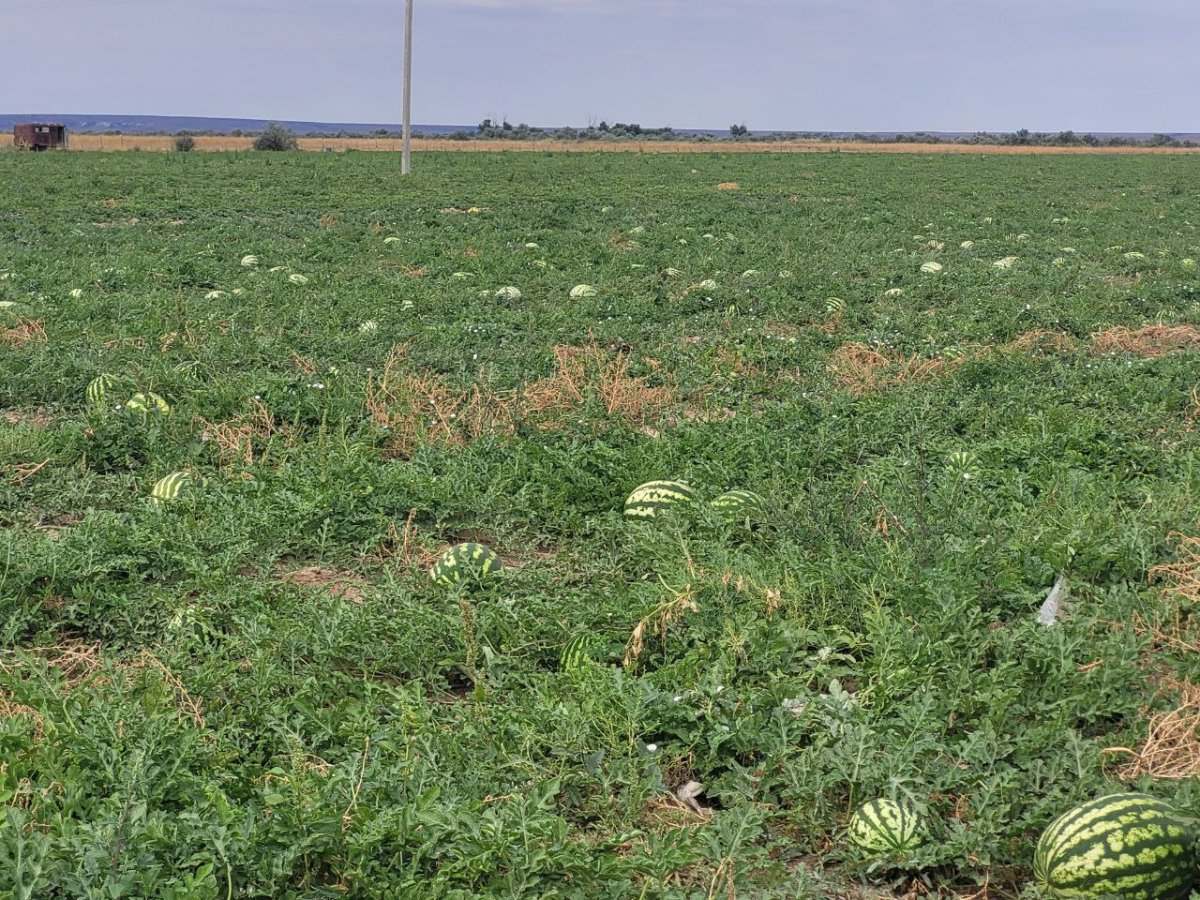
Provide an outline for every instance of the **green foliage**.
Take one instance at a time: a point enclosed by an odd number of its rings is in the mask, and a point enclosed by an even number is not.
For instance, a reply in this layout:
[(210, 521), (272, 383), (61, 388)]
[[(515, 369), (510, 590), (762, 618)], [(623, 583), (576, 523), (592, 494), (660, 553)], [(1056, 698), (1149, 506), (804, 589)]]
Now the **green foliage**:
[(294, 132), (282, 124), (273, 122), (268, 124), (264, 131), (255, 137), (253, 144), (254, 149), (260, 151), (295, 151), (298, 147), (298, 141)]
[[(1089, 335), (1115, 326), (1198, 325), (1192, 162), (1185, 157), (969, 157), (713, 154), (692, 156), (424, 154), (402, 193), (382, 154), (54, 154), (0, 157), (0, 329), (41, 322), (45, 339), (6, 337), (0, 362), (0, 850), (0, 898), (76, 897), (824, 897), (924, 889), (1027, 897), (1036, 835), (1074, 804), (1120, 789), (1110, 748), (1140, 746), (1147, 711), (1171, 704), (1158, 675), (1200, 679), (1198, 660), (1133, 626), (1165, 611), (1148, 569), (1174, 558), (1169, 533), (1194, 530), (1200, 485), (1200, 430), (1194, 428), (1195, 349), (1154, 356), (1098, 348)], [(851, 811), (881, 796), (921, 811), (931, 839), (904, 856), (868, 861), (846, 838)], [(428, 567), (442, 548), (476, 541), (497, 550), (504, 572), (467, 589), (434, 584)], [(646, 523), (622, 514), (630, 490), (663, 477), (687, 481), (698, 498)], [(1051, 629), (1036, 624), (1036, 610), (1061, 572), (1070, 583), (1073, 614)], [(1200, 807), (1194, 784), (1143, 780), (1137, 786), (1195, 816)], [(203, 478), (203, 489), (156, 505), (152, 487), (174, 471)], [(708, 502), (734, 490), (762, 496), (752, 515), (726, 515)], [(169, 415), (117, 409), (136, 393), (163, 397)], [(845, 366), (851, 358), (885, 360), (868, 388)], [(590, 347), (603, 364), (579, 370), (569, 348)], [(115, 384), (89, 404), (87, 386), (104, 372)], [(695, 809), (668, 795), (698, 781)], [(518, 286), (521, 300), (496, 301), (503, 285)], [(597, 294), (567, 299), (584, 282)]]
[(175, 150), (178, 152), (190, 152), (195, 149), (196, 143), (194, 136), (189, 133), (182, 133), (176, 136), (174, 143)]

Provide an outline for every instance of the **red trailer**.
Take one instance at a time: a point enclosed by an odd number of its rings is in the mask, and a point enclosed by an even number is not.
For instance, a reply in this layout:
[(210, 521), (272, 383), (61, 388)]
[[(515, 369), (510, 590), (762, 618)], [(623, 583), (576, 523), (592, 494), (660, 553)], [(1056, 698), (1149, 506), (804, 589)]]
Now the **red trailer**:
[(64, 125), (52, 123), (22, 123), (14, 126), (14, 145), (19, 149), (24, 149), (36, 151), (59, 148), (65, 148), (67, 144), (67, 130)]

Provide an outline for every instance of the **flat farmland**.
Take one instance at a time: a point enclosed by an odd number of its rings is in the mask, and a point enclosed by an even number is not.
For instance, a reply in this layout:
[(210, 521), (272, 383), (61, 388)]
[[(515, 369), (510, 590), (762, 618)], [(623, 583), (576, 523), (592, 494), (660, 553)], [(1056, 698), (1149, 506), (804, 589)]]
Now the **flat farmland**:
[[(418, 152), (491, 152), (612, 153), (680, 154), (685, 153), (847, 153), (1055, 155), (1189, 155), (1200, 153), (1200, 148), (1131, 146), (1123, 147), (1089, 147), (1085, 146), (1043, 147), (941, 143), (923, 144), (804, 140), (761, 142), (650, 141), (470, 140), (462, 141), (414, 138), (411, 146)], [(136, 151), (157, 152), (174, 151), (176, 138), (171, 135), (124, 135), (72, 134), (69, 140), (72, 151), (101, 152)], [(299, 150), (319, 152), (397, 152), (402, 148), (400, 139), (362, 136), (347, 138), (299, 137)], [(195, 150), (205, 152), (249, 151), (253, 148), (253, 136), (196, 136)], [(0, 135), (0, 149), (12, 148), (12, 135)]]
[[(1065, 809), (1103, 793), (1138, 788), (1200, 815), (1200, 666), (1194, 606), (1200, 591), (1200, 287), (1196, 162), (1187, 155), (792, 154), (788, 153), (524, 153), (422, 152), (415, 176), (401, 180), (394, 157), (372, 154), (0, 154), (0, 872), (0, 898), (1030, 897), (1037, 835)], [(849, 840), (850, 814), (875, 797), (905, 804), (926, 837), (909, 852), (873, 856)], [(462, 542), (491, 547), (503, 568), (446, 585), (429, 577), (441, 554)], [(644, 517), (625, 514), (639, 484), (683, 480), (694, 496)], [(1049, 626), (1037, 614), (1057, 581), (1069, 594)], [(710, 501), (736, 489), (760, 498), (734, 513)]]

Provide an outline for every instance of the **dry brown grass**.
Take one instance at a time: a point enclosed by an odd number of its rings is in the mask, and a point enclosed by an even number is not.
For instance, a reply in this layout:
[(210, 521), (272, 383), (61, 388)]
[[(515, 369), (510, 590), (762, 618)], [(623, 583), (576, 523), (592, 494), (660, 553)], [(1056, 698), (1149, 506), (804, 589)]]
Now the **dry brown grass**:
[(1135, 329), (1119, 326), (1095, 333), (1090, 336), (1092, 352), (1104, 355), (1131, 353), (1147, 358), (1156, 358), (1171, 353), (1200, 348), (1200, 330), (1190, 325), (1168, 325), (1156, 324)]
[(1153, 325), (1135, 329), (1118, 327), (1092, 335), (1093, 348), (1100, 353), (1132, 352), (1142, 356), (1153, 358), (1200, 347), (1200, 330), (1190, 325)]
[(0, 332), (0, 337), (10, 348), (17, 349), (31, 343), (45, 343), (47, 339), (43, 320), (29, 320), (18, 317), (17, 324)]
[(1146, 668), (1154, 671), (1160, 694), (1170, 694), (1176, 697), (1174, 708), (1149, 715), (1146, 737), (1136, 749), (1120, 747), (1108, 748), (1105, 753), (1129, 758), (1116, 770), (1120, 778), (1131, 780), (1145, 775), (1158, 779), (1187, 779), (1200, 775), (1200, 686), (1170, 676), (1161, 656), (1163, 650), (1190, 655), (1200, 653), (1200, 636), (1193, 611), (1200, 596), (1200, 538), (1173, 532), (1170, 536), (1177, 546), (1176, 561), (1153, 566), (1149, 572), (1150, 579), (1162, 582), (1161, 593), (1164, 603), (1149, 616), (1135, 613), (1129, 627), (1140, 637), (1149, 639)]
[[(136, 680), (153, 671), (171, 690), (175, 697), (177, 712), (191, 720), (200, 730), (206, 726), (200, 702), (190, 694), (182, 682), (169, 667), (147, 650), (143, 650), (135, 657), (114, 661), (106, 668), (100, 644), (75, 641), (65, 641), (57, 645), (25, 649), (0, 651), (0, 672), (23, 680), (31, 676), (30, 658), (38, 659), (62, 678), (62, 690), (68, 692), (90, 685), (106, 685), (112, 683), (106, 672), (128, 676)], [(0, 716), (6, 707), (15, 714), (26, 708), (14, 703), (10, 694), (7, 699), (0, 695)]]
[(10, 480), (13, 485), (20, 486), (40, 472), (49, 464), (50, 459), (48, 458), (37, 463), (31, 463), (17, 464), (10, 467), (6, 467), (3, 471), (7, 472), (11, 471), (12, 475)]
[(1074, 340), (1068, 335), (1062, 333), (1042, 330), (1036, 330), (1021, 334), (1006, 346), (1010, 349), (1027, 352), (1058, 353), (1064, 353), (1073, 350), (1076, 345)]
[[(489, 140), (465, 141), (415, 138), (411, 144), (416, 152), (582, 152), (599, 153), (626, 152), (650, 154), (677, 153), (838, 153), (1021, 155), (1175, 155), (1196, 153), (1198, 148), (1144, 147), (1031, 147), (987, 145), (929, 144), (885, 144), (808, 140), (791, 140), (767, 143), (683, 141), (675, 142), (530, 140), (526, 141)], [(136, 149), (159, 152), (173, 151), (175, 137), (168, 135), (115, 135), (73, 134), (70, 138), (71, 151), (126, 151)], [(343, 152), (349, 150), (399, 152), (401, 143), (398, 139), (369, 137), (345, 138), (301, 137), (298, 142), (301, 150)], [(250, 151), (253, 137), (197, 136), (196, 151)], [(12, 146), (12, 134), (0, 134), (0, 150)]]
[(293, 350), (291, 351), (291, 359), (294, 369), (304, 374), (310, 375), (315, 374), (317, 368), (315, 362), (310, 358), (300, 354)]
[(1149, 570), (1150, 579), (1164, 582), (1163, 594), (1167, 599), (1176, 601), (1187, 607), (1194, 606), (1200, 599), (1200, 538), (1173, 531), (1168, 537), (1177, 544), (1177, 558), (1175, 562), (1156, 565)]
[(555, 347), (556, 373), (527, 385), (521, 395), (525, 417), (542, 429), (561, 427), (567, 418), (587, 406), (601, 408), (607, 418), (633, 425), (644, 425), (662, 418), (675, 400), (675, 392), (667, 386), (651, 386), (645, 377), (630, 375), (630, 357), (624, 352), (610, 353), (593, 341), (580, 347), (561, 345)]
[(19, 717), (28, 719), (32, 726), (34, 740), (39, 742), (44, 735), (44, 718), (37, 710), (29, 706), (17, 702), (14, 695), (0, 690), (0, 719), (14, 719)]
[(421, 446), (459, 446), (483, 436), (512, 435), (521, 424), (544, 429), (560, 428), (586, 408), (601, 412), (606, 423), (644, 426), (663, 417), (676, 398), (670, 387), (649, 385), (647, 377), (631, 375), (628, 354), (609, 352), (593, 341), (580, 347), (561, 345), (554, 349), (556, 372), (514, 391), (499, 392), (478, 383), (466, 389), (453, 388), (438, 374), (411, 371), (407, 345), (395, 345), (379, 374), (368, 381), (365, 404), (374, 426), (388, 430), (388, 452), (408, 458)]
[(712, 810), (705, 807), (695, 808), (671, 794), (664, 793), (654, 796), (643, 805), (641, 812), (641, 821), (643, 825), (653, 831), (660, 833), (680, 828), (705, 826), (711, 822), (714, 814)]
[(213, 443), (222, 461), (225, 466), (251, 466), (260, 457), (269, 441), (278, 435), (286, 434), (289, 445), (294, 437), (289, 430), (278, 426), (269, 410), (261, 400), (251, 399), (251, 409), (224, 423), (213, 423), (199, 417), (194, 420), (201, 428), (201, 439)]
[(838, 386), (855, 394), (895, 387), (910, 381), (926, 379), (942, 373), (962, 362), (964, 358), (952, 359), (933, 359), (916, 356), (890, 355), (870, 348), (860, 343), (852, 342), (841, 345), (831, 354), (827, 367)]
[(1173, 709), (1150, 716), (1146, 738), (1136, 750), (1125, 748), (1108, 748), (1105, 753), (1129, 755), (1129, 761), (1118, 769), (1118, 776), (1129, 781), (1147, 775), (1156, 779), (1190, 779), (1200, 774), (1200, 688), (1185, 680), (1164, 679), (1161, 685), (1163, 689), (1178, 694), (1178, 705)]
[[(969, 352), (953, 359), (906, 356), (873, 349), (861, 343), (845, 343), (830, 355), (827, 366), (837, 385), (856, 394), (894, 387), (905, 382), (939, 375), (968, 360), (985, 358), (994, 353), (1023, 352), (1046, 354), (1073, 352), (1079, 343), (1068, 334), (1038, 330), (1022, 334), (1007, 344), (969, 348)], [(1158, 324), (1134, 328), (1118, 326), (1090, 334), (1087, 346), (1090, 353), (1097, 355), (1135, 354), (1147, 358), (1154, 358), (1174, 353), (1200, 349), (1200, 329), (1190, 325), (1169, 325)], [(1196, 414), (1200, 417), (1200, 394), (1192, 396)], [(771, 325), (771, 336), (787, 334)], [(814, 326), (827, 331), (836, 329), (836, 322), (832, 322), (833, 328)]]
[(36, 429), (44, 429), (53, 424), (54, 420), (51, 415), (43, 411), (31, 412), (25, 412), (14, 410), (10, 410), (5, 412), (1, 418), (6, 424), (23, 426)]
[(408, 458), (422, 445), (445, 446), (460, 444), (487, 434), (511, 434), (516, 428), (510, 397), (478, 385), (468, 389), (454, 389), (441, 376), (427, 372), (415, 373), (410, 370), (407, 345), (400, 344), (393, 347), (380, 373), (369, 380), (366, 392), (366, 408), (374, 425), (389, 431), (389, 449), (393, 454)]

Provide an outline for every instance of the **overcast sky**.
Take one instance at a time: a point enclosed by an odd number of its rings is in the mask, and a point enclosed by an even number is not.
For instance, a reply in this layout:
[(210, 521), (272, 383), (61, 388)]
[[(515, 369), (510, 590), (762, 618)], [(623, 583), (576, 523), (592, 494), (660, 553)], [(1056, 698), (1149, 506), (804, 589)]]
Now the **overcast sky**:
[[(542, 125), (583, 125), (600, 119), (679, 127), (723, 127), (743, 122), (755, 130), (955, 130), (1200, 131), (1199, 0), (415, 0), (414, 122), (473, 125), (485, 117)], [(4, 74), (0, 76), (0, 113), (76, 113), (200, 115), (348, 122), (398, 122), (404, 0), (0, 0)]]

